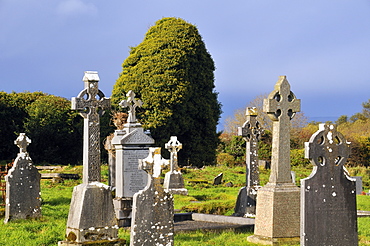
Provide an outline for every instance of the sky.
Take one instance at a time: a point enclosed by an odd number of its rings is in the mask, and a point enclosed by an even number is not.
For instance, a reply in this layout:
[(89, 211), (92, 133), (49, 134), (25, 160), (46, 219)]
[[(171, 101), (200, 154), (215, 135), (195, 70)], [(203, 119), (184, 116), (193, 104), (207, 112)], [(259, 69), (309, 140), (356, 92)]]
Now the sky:
[(271, 92), (280, 75), (285, 75), (291, 86), (291, 90), (301, 102), (301, 111), (311, 120), (320, 121), (335, 120), (342, 115), (350, 116), (362, 110), (362, 103), (370, 100), (370, 0), (309, 0), (231, 0), (227, 1), (215, 0), (137, 0), (133, 1), (119, 0), (100, 1), (94, 0), (0, 0), (0, 91), (10, 92), (39, 91), (67, 98), (75, 97), (83, 88), (82, 78), (85, 71), (98, 71), (100, 79), (99, 87), (108, 98), (122, 69), (122, 62), (128, 57), (130, 48), (141, 43), (147, 31), (158, 20), (164, 17), (176, 17), (181, 18), (197, 27), (216, 65), (215, 76), (215, 89), (219, 94), (218, 98), (222, 105), (223, 113), (218, 128), (222, 129), (225, 118), (232, 116), (235, 110), (243, 108), (257, 96)]

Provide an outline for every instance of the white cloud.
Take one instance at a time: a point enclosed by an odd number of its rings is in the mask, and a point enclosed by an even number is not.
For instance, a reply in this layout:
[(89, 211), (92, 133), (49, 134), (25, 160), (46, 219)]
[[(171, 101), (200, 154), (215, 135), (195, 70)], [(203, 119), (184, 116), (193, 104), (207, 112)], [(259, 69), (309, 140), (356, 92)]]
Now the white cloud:
[(91, 3), (87, 3), (82, 0), (65, 0), (58, 4), (57, 10), (58, 14), (65, 16), (75, 15), (86, 14), (91, 15), (95, 15), (98, 11), (96, 6), (95, 5)]

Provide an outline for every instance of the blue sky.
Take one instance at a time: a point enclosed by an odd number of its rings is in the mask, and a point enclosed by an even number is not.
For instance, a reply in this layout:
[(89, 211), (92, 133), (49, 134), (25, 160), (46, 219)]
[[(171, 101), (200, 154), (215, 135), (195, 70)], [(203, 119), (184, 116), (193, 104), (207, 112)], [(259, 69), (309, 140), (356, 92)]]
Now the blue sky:
[(308, 1), (298, 0), (232, 0), (228, 1), (208, 0), (137, 0), (133, 1), (117, 0), (102, 1), (94, 0), (0, 0), (0, 91), (12, 92), (40, 91), (68, 98), (75, 96), (83, 89), (82, 79), (84, 71), (95, 70), (99, 72), (101, 89), (108, 97), (121, 70), (121, 65), (129, 53), (129, 47), (138, 45), (143, 39), (148, 28), (163, 17), (179, 17), (197, 26), (216, 65), (215, 78), (216, 90), (219, 94), (219, 100), (223, 105), (223, 112), (220, 127), (227, 116), (233, 115), (234, 110), (245, 107), (247, 103), (259, 95), (271, 92), (279, 76), (286, 75), (292, 90), (302, 102), (301, 110), (312, 120), (327, 119), (335, 119), (341, 115), (352, 115), (362, 110), (362, 103), (370, 99), (370, 0), (312, 0)]

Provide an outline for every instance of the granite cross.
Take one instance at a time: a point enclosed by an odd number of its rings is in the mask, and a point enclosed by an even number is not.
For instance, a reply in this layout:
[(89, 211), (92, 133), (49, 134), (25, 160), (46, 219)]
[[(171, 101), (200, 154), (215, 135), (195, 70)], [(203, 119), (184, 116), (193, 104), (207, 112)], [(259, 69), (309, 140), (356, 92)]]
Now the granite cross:
[(149, 154), (147, 158), (140, 160), (139, 161), (139, 169), (146, 171), (151, 177), (156, 178), (153, 180), (159, 180), (159, 178), (161, 174), (162, 169), (164, 166), (169, 164), (167, 160), (162, 158), (161, 153), (161, 148), (159, 147), (150, 147), (149, 150)]
[(266, 112), (273, 121), (272, 157), (271, 162), (271, 173), (269, 181), (271, 183), (291, 183), (290, 154), (290, 121), (295, 115), (295, 113), (300, 111), (300, 99), (296, 99), (285, 76), (280, 76), (278, 81), (275, 86), (274, 90), (270, 93), (267, 99), (264, 99), (264, 112)]
[(170, 152), (170, 172), (176, 171), (179, 169), (178, 164), (178, 157), (177, 153), (182, 149), (182, 145), (178, 140), (176, 136), (171, 136), (171, 137), (168, 143), (165, 144), (165, 148)]
[(135, 97), (135, 93), (131, 90), (125, 95), (129, 98), (126, 100), (122, 100), (119, 104), (121, 107), (126, 108), (124, 107), (129, 107), (129, 115), (127, 121), (128, 124), (137, 122), (135, 109), (137, 108), (135, 107), (141, 107), (143, 103), (142, 102), (141, 100), (136, 100)]
[(260, 137), (264, 131), (261, 127), (259, 121), (257, 121), (257, 111), (255, 107), (247, 107), (246, 112), (247, 119), (245, 123), (244, 123), (242, 127), (238, 127), (238, 135), (243, 137), (246, 142), (246, 185), (248, 187), (259, 186), (259, 176), (258, 153), (258, 142)]
[(18, 146), (20, 148), (20, 152), (19, 152), (20, 154), (25, 153), (27, 153), (27, 147), (31, 142), (31, 140), (24, 134), (26, 133), (20, 133), (20, 134), (14, 142), (14, 144)]
[(100, 117), (104, 112), (103, 110), (110, 107), (110, 99), (105, 97), (102, 91), (101, 92), (98, 88), (99, 77), (97, 72), (93, 71), (86, 71), (83, 79), (85, 88), (77, 96), (72, 98), (72, 109), (79, 111), (84, 120), (83, 166), (83, 182), (87, 183), (96, 181), (100, 182), (101, 175), (100, 164)]

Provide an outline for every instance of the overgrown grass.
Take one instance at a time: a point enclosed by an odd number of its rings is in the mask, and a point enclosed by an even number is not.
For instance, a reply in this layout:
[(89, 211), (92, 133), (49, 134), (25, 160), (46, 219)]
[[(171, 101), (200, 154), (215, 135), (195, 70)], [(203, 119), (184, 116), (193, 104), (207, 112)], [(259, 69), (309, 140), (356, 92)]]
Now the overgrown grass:
[[(73, 187), (81, 183), (81, 180), (66, 180), (60, 183), (54, 183), (50, 180), (42, 180), (41, 184), (42, 194), (42, 218), (35, 220), (26, 220), (12, 221), (7, 224), (0, 223), (0, 245), (12, 246), (13, 245), (25, 245), (36, 246), (57, 245), (58, 241), (64, 240), (66, 228), (66, 224)], [(184, 170), (184, 177), (189, 194), (188, 196), (175, 195), (175, 208), (184, 212), (194, 212), (232, 215), (237, 195), (240, 188), (245, 185), (245, 167), (241, 167), (237, 166), (232, 168), (226, 167), (206, 167), (202, 169), (190, 169)], [(257, 245), (246, 242), (246, 238), (253, 233), (249, 232), (240, 233), (231, 231), (217, 232), (209, 232), (195, 231), (197, 232), (176, 233), (175, 238), (175, 245), (183, 246), (214, 245)], [(370, 218), (366, 217), (358, 219), (358, 228), (360, 245), (370, 245)], [(370, 210), (370, 196), (357, 196), (358, 210)], [(307, 177), (311, 173), (312, 167), (306, 168), (292, 167), (296, 171), (297, 183), (299, 185), (299, 179)], [(72, 173), (82, 173), (82, 166), (65, 166), (62, 171)], [(260, 169), (260, 175), (261, 185), (267, 184), (269, 176), (269, 170)], [(224, 181), (221, 185), (216, 186), (212, 185), (213, 178), (221, 172), (223, 173)], [(119, 231), (119, 237), (128, 240), (130, 232), (122, 227)], [(103, 182), (107, 183), (108, 169), (105, 164), (102, 170)], [(208, 181), (208, 183), (189, 183), (188, 180), (197, 180)], [(234, 187), (226, 187), (227, 182), (232, 182)], [(355, 172), (365, 172), (363, 169)]]

